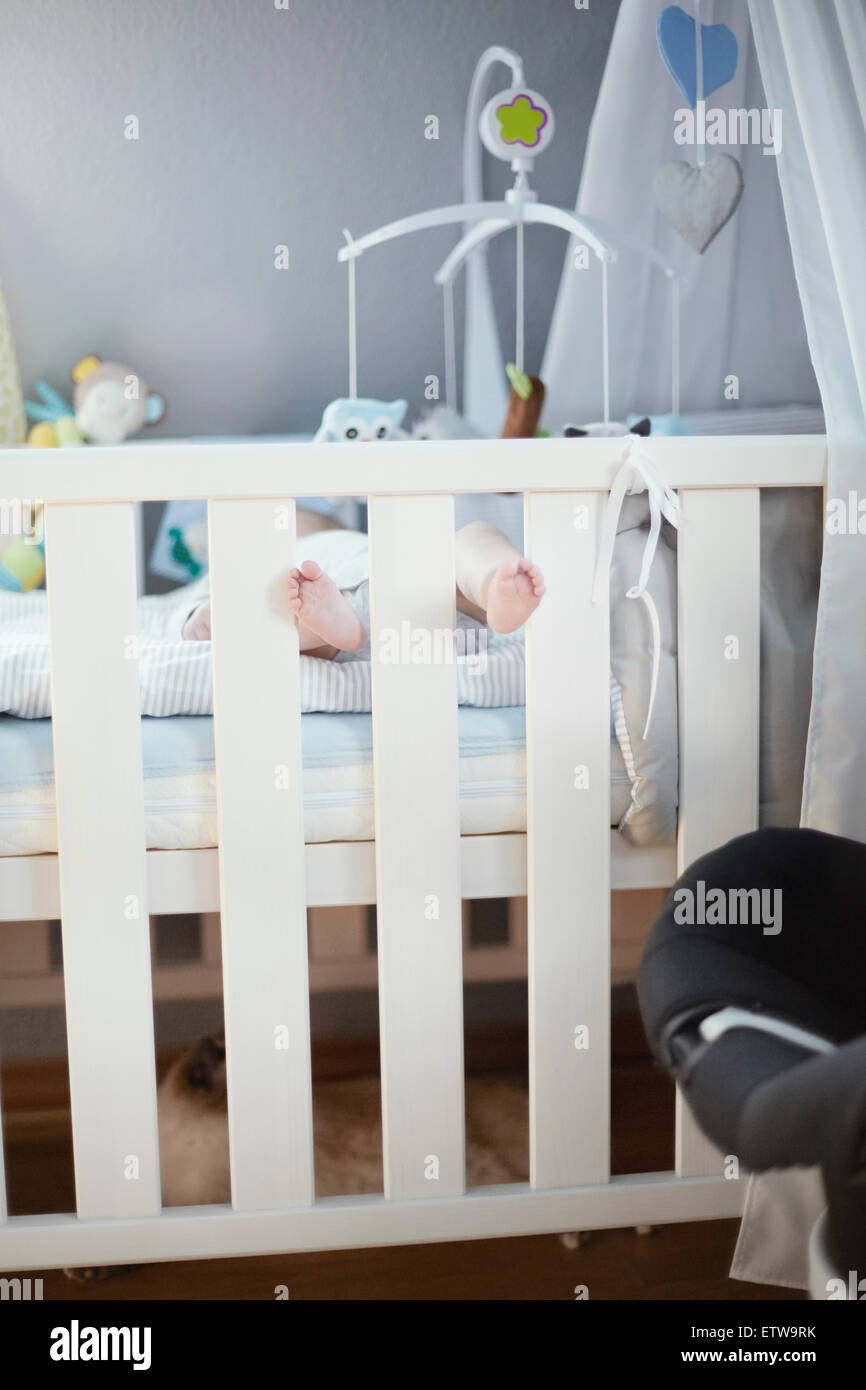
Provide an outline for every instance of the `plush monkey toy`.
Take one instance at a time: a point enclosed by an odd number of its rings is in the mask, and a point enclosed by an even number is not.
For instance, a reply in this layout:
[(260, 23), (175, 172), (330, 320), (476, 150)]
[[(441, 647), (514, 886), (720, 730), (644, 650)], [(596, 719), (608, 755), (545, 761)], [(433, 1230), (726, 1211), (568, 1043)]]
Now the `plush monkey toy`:
[(75, 387), (72, 406), (44, 380), (37, 381), (35, 387), (39, 402), (24, 402), (28, 416), (37, 422), (28, 434), (28, 442), (35, 447), (49, 447), (79, 445), (87, 441), (97, 444), (117, 444), (146, 425), (157, 423), (165, 415), (165, 402), (162, 396), (149, 390), (142, 378), (129, 367), (115, 362), (102, 362), (100, 358), (92, 354), (78, 361), (71, 374)]
[(72, 371), (72, 379), (76, 383), (73, 397), (76, 424), (85, 438), (97, 444), (117, 444), (146, 425), (158, 423), (165, 415), (165, 400), (160, 394), (150, 392), (141, 377), (125, 365), (103, 361), (92, 355), (81, 360)]

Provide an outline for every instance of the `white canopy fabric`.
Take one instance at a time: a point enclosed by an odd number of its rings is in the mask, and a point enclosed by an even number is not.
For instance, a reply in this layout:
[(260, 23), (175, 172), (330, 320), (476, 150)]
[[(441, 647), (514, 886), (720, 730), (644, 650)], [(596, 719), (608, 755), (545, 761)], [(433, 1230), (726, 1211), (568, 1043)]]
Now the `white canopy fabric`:
[(780, 181), (809, 342), (825, 413), (829, 448), (827, 511), (813, 674), (813, 695), (803, 794), (802, 823), (809, 827), (866, 841), (866, 508), (860, 516), (857, 503), (866, 498), (866, 277), (863, 270), (863, 246), (866, 221), (866, 2), (859, 0), (800, 0), (794, 5), (776, 0), (750, 0), (751, 17), (768, 100), (785, 111), (785, 138), (779, 162)]
[[(866, 841), (866, 701), (866, 515), (860, 532), (859, 500), (866, 495), (866, 281), (862, 267), (863, 228), (866, 217), (866, 0), (749, 0), (752, 22), (768, 103), (784, 110), (784, 143), (779, 159), (779, 175), (798, 285), (825, 416), (828, 441), (827, 505), (801, 822), (805, 826)], [(731, 1275), (738, 1278), (808, 1287), (807, 1238), (825, 1202), (818, 1172), (793, 1171), (752, 1178)]]
[[(734, 155), (742, 165), (746, 192), (735, 215), (701, 257), (672, 229), (654, 206), (653, 181), (656, 170), (668, 160), (695, 160), (695, 149), (675, 143), (675, 112), (686, 104), (658, 54), (655, 31), (662, 0), (622, 0), (586, 149), (576, 210), (659, 248), (681, 274), (682, 412), (687, 413), (738, 406), (724, 397), (725, 379), (733, 373), (739, 380), (739, 403), (748, 406), (819, 403), (794, 276), (774, 157), (758, 145), (708, 145), (707, 157), (723, 152)], [(612, 416), (622, 419), (627, 412), (656, 413), (670, 411), (670, 288), (663, 273), (626, 251), (610, 270)], [(541, 375), (547, 387), (544, 425), (555, 430), (565, 423), (601, 419), (601, 273), (591, 257), (589, 269), (576, 269), (571, 251), (566, 257)], [(763, 108), (766, 104), (745, 0), (703, 0), (703, 23), (727, 23), (738, 39), (739, 59), (734, 79), (707, 97), (708, 109)]]

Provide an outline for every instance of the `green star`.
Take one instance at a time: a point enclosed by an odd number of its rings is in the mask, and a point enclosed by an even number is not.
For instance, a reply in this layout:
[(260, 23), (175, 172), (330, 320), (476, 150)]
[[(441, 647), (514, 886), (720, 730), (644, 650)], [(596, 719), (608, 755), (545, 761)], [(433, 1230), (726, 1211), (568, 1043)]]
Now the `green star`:
[(541, 130), (547, 121), (547, 112), (534, 105), (530, 97), (524, 94), (518, 94), (511, 103), (498, 107), (496, 113), (500, 126), (501, 137), (504, 143), (511, 144), (519, 143), (531, 149), (539, 143)]

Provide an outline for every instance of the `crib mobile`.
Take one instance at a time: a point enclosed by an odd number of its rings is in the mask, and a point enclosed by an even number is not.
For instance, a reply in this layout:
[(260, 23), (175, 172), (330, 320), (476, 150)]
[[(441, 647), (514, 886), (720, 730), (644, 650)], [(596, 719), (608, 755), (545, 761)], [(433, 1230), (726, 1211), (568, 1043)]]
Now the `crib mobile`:
[[(573, 211), (539, 201), (529, 182), (536, 158), (549, 147), (555, 132), (553, 106), (539, 93), (525, 84), (522, 58), (510, 49), (494, 45), (481, 55), (473, 76), (467, 108), (463, 190), (465, 201), (406, 216), (355, 239), (349, 229), (342, 231), (345, 243), (338, 251), (338, 261), (348, 266), (348, 399), (358, 401), (357, 263), (364, 252), (385, 242), (442, 225), (463, 224), (463, 235), (434, 275), (434, 282), (442, 288), (445, 377), (445, 408), (451, 418), (457, 415), (456, 353), (453, 288), (456, 277), (473, 255), (504, 231), (515, 230), (515, 337), (513, 369), (521, 380), (531, 380), (525, 370), (525, 226), (536, 224), (558, 227), (575, 239), (575, 264), (591, 252), (601, 264), (602, 376), (603, 424), (611, 426), (610, 407), (609, 267), (616, 262), (619, 250), (631, 251), (657, 266), (671, 282), (671, 415), (678, 418), (680, 401), (680, 295), (678, 273), (661, 252), (631, 236)], [(501, 201), (484, 200), (475, 190), (481, 173), (478, 139), (493, 156), (509, 163), (516, 179)], [(484, 101), (488, 72), (498, 63), (511, 68), (512, 84)]]
[[(315, 440), (321, 442), (353, 440), (385, 440), (399, 436), (406, 409), (406, 401), (383, 402), (358, 395), (357, 262), (366, 250), (400, 237), (444, 225), (463, 224), (463, 234), (433, 277), (442, 290), (445, 379), (445, 404), (433, 419), (414, 428), (414, 437), (462, 438), (478, 433), (459, 413), (457, 397), (454, 283), (462, 268), (496, 236), (513, 228), (516, 254), (514, 363), (508, 368), (512, 387), (509, 409), (517, 416), (517, 425), (509, 432), (532, 436), (536, 431), (541, 396), (540, 382), (525, 369), (525, 226), (532, 223), (557, 227), (574, 238), (575, 265), (592, 253), (601, 265), (602, 371), (602, 421), (568, 429), (591, 435), (626, 434), (636, 423), (618, 424), (610, 416), (609, 266), (617, 261), (618, 249), (635, 253), (663, 271), (671, 287), (671, 410), (668, 416), (651, 417), (652, 433), (680, 433), (680, 286), (676, 270), (661, 252), (630, 235), (566, 209), (540, 202), (529, 181), (536, 158), (547, 150), (556, 132), (553, 106), (539, 92), (525, 84), (522, 58), (514, 51), (498, 45), (483, 51), (474, 71), (467, 104), (464, 145), (463, 202), (428, 210), (391, 222), (356, 239), (347, 228), (337, 259), (348, 267), (348, 394), (327, 405)], [(191, 542), (188, 528), (174, 504), (169, 546), (178, 573), (192, 578), (200, 574), (206, 558)], [(480, 189), (481, 145), (510, 165), (516, 179), (502, 201), (484, 200)], [(511, 85), (485, 99), (490, 72), (498, 64), (511, 69)]]

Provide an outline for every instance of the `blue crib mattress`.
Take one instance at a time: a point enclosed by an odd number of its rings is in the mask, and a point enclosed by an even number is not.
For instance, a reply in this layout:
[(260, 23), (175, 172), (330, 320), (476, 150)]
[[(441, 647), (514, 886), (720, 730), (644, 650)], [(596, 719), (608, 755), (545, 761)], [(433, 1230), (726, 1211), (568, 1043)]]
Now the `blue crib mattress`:
[[(207, 715), (141, 719), (147, 848), (199, 848), (217, 844), (213, 719)], [(303, 780), (306, 840), (310, 843), (332, 840), (360, 840), (373, 838), (372, 718), (364, 713), (310, 713), (302, 716)], [(462, 834), (525, 830), (525, 710), (522, 706), (488, 709), (461, 707), (458, 712), (460, 748), (460, 809)], [(0, 856), (56, 852), (57, 844), (51, 720), (24, 720), (0, 715)], [(617, 824), (629, 803), (630, 784), (617, 743), (611, 740), (612, 797), (611, 824)]]

